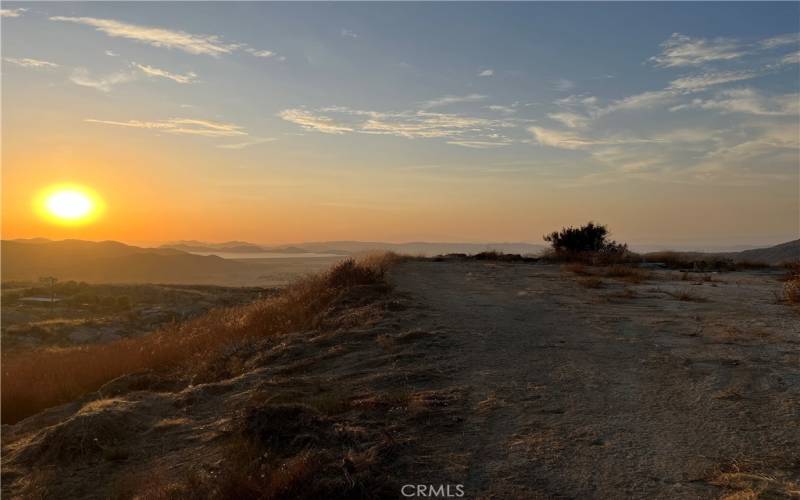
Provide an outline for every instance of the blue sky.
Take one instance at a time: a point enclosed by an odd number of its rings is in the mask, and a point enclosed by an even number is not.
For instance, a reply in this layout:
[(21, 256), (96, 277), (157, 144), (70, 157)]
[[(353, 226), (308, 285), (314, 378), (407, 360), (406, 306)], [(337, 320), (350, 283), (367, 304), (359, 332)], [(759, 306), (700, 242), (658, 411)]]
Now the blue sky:
[[(246, 210), (277, 222), (267, 230), (255, 224), (203, 223), (203, 233), (179, 236), (268, 241), (328, 239), (534, 240), (555, 226), (599, 219), (631, 242), (680, 246), (772, 243), (798, 237), (798, 23), (799, 3), (440, 3), (436, 4), (380, 3), (317, 4), (305, 3), (8, 3), (3, 3), (4, 177), (21, 178), (32, 168), (24, 159), (32, 147), (58, 149), (69, 143), (119, 145), (119, 151), (147, 151), (147, 166), (121, 167), (106, 188), (116, 192), (127, 177), (158, 174), (177, 200), (197, 199), (218, 204), (229, 219)], [(39, 182), (48, 175), (91, 177), (100, 168), (89, 160), (68, 166), (38, 162), (31, 174)], [(293, 226), (284, 220), (291, 213), (303, 215)], [(203, 214), (183, 207), (185, 218)], [(136, 233), (139, 239), (160, 237)]]

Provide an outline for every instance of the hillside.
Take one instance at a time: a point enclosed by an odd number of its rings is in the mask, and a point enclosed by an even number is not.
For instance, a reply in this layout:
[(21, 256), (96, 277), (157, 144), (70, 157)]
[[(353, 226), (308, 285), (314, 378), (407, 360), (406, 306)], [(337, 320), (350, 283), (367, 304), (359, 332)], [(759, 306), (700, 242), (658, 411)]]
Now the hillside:
[(770, 247), (740, 251), (722, 255), (728, 255), (736, 261), (743, 261), (762, 262), (774, 265), (794, 261), (800, 260), (800, 239), (791, 241)]
[[(406, 260), (392, 267), (386, 288), (371, 271), (345, 267), (269, 301), (213, 314), (176, 328), (163, 338), (171, 364), (118, 377), (119, 362), (97, 363), (111, 371), (98, 391), (3, 428), (3, 494), (10, 497), (153, 498), (396, 498), (403, 484), (461, 485), (466, 498), (789, 498), (798, 488), (797, 450), (800, 446), (800, 388), (793, 382), (800, 357), (800, 318), (791, 306), (776, 300), (781, 288), (777, 272), (736, 272), (707, 275), (649, 271), (448, 259), (441, 261)], [(80, 367), (82, 353), (56, 352), (32, 371), (23, 359), (5, 370), (29, 370), (12, 389), (25, 388), (25, 377), (40, 377), (71, 355)], [(135, 344), (119, 346), (133, 353), (143, 352)], [(217, 347), (196, 350), (201, 341)]]
[(2, 280), (34, 281), (43, 276), (53, 276), (61, 280), (76, 280), (90, 282), (154, 282), (193, 283), (212, 282), (222, 277), (246, 271), (246, 266), (240, 263), (225, 260), (215, 256), (199, 256), (172, 249), (140, 248), (113, 241), (95, 242), (77, 240), (47, 241), (37, 240), (30, 242), (25, 240), (13, 241), (3, 240), (2, 245)]

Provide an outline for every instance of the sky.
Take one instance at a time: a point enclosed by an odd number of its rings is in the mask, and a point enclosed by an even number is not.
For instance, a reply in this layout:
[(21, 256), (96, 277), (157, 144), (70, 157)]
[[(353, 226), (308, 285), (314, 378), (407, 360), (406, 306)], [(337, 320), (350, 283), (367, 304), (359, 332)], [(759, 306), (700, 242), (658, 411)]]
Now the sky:
[[(678, 248), (701, 248), (773, 244), (797, 238), (800, 231), (800, 3), (212, 3), (2, 3), (2, 238), (38, 237), (155, 242), (186, 239), (272, 243), (331, 240), (487, 242), (522, 241), (541, 243), (541, 235), (563, 226), (595, 221), (608, 225), (615, 239), (632, 244)], [(41, 191), (60, 182), (91, 187), (103, 200), (105, 211), (89, 225), (61, 227), (41, 217), (31, 206)]]

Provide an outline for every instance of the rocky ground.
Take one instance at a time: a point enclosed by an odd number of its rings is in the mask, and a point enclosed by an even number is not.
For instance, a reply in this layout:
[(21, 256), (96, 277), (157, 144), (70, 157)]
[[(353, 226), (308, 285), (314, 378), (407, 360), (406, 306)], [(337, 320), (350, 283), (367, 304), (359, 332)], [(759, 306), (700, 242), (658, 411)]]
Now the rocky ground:
[(456, 261), (407, 261), (391, 270), (391, 291), (373, 289), (344, 297), (330, 313), (326, 328), (252, 342), (232, 348), (214, 381), (199, 384), (176, 375), (145, 373), (122, 377), (77, 401), (3, 427), (3, 495), (7, 497), (105, 498), (214, 496), (221, 498), (400, 497), (402, 485), (462, 485), (466, 498), (715, 498), (789, 497), (800, 494), (800, 312), (781, 301), (777, 270), (695, 275), (660, 270), (618, 277), (606, 270), (531, 263)]

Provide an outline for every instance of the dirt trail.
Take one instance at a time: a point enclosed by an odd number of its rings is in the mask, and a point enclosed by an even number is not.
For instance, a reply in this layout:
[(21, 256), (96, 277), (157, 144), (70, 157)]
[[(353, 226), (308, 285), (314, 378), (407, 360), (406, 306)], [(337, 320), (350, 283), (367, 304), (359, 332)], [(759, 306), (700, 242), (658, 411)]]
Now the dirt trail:
[[(467, 391), (465, 419), (459, 432), (443, 433), (427, 445), (433, 455), (449, 457), (438, 482), (461, 482), (470, 498), (709, 498), (728, 491), (793, 491), (800, 476), (800, 326), (796, 313), (776, 302), (771, 292), (780, 286), (773, 276), (732, 273), (710, 282), (691, 283), (662, 272), (654, 280), (632, 286), (609, 278), (599, 290), (581, 287), (573, 276), (552, 266), (510, 264), (410, 262), (392, 273), (399, 292), (410, 294), (427, 307), (418, 320), (418, 328), (446, 332), (453, 346), (445, 362), (454, 373), (452, 384)], [(696, 301), (680, 301), (669, 293), (689, 292)]]
[[(161, 498), (187, 478), (204, 485), (218, 485), (231, 456), (230, 445), (247, 435), (246, 416), (257, 410), (270, 425), (269, 439), (313, 438), (309, 449), (268, 442), (251, 462), (283, 470), (281, 461), (310, 452), (324, 458), (323, 477), (342, 498), (400, 498), (401, 485), (463, 485), (466, 498), (530, 499), (543, 498), (672, 498), (755, 498), (759, 492), (776, 499), (800, 494), (800, 314), (774, 296), (781, 286), (775, 272), (726, 273), (704, 278), (660, 271), (638, 284), (604, 276), (593, 281), (553, 265), (459, 261), (438, 262), (411, 260), (391, 270), (392, 292), (383, 286), (351, 290), (326, 315), (328, 327), (234, 344), (220, 362), (217, 376), (202, 383), (168, 372), (128, 374), (77, 400), (2, 428), (2, 497), (7, 498)], [(318, 427), (298, 429), (298, 423), (272, 412), (296, 404), (316, 420)], [(343, 463), (353, 463), (354, 476), (343, 475)]]

